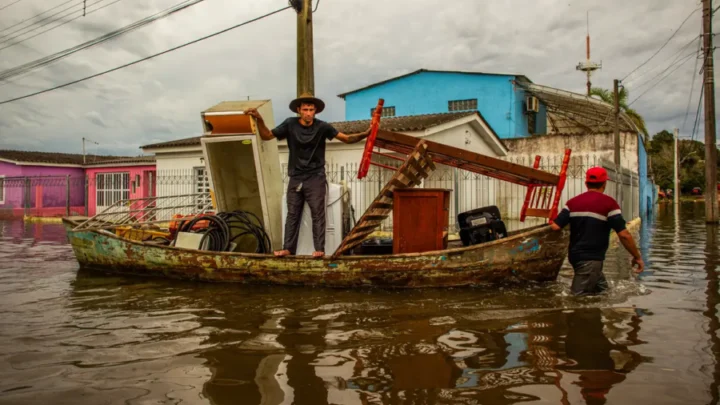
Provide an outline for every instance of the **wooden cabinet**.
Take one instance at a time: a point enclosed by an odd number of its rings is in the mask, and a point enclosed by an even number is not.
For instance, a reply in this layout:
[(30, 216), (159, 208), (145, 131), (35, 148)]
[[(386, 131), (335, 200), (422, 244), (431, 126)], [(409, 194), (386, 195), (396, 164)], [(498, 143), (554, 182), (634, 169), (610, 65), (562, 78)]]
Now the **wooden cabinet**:
[(450, 189), (433, 189), (411, 188), (394, 190), (393, 207), (393, 253), (414, 253), (446, 249), (449, 221)]

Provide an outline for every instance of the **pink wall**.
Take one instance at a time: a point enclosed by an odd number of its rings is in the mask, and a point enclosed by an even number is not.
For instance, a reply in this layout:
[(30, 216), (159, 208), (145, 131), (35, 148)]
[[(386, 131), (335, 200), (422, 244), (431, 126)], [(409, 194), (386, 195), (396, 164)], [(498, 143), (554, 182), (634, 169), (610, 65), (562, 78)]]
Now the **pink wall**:
[[(89, 168), (85, 170), (87, 176), (89, 180), (88, 189), (88, 215), (93, 217), (97, 212), (97, 184), (96, 175), (99, 173), (109, 173), (128, 172), (130, 177), (130, 189), (129, 198), (140, 198), (148, 196), (149, 192), (148, 187), (144, 184), (146, 180), (145, 172), (150, 171), (155, 172), (156, 168), (155, 165), (147, 165), (143, 166), (108, 167), (96, 168)], [(139, 184), (137, 184), (133, 193), (132, 184), (139, 175)]]

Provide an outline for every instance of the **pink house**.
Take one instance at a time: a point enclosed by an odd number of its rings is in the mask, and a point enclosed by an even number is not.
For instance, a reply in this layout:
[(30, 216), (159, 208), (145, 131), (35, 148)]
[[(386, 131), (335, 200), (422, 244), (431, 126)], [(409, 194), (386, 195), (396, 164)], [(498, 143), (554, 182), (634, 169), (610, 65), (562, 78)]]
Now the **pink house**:
[(106, 161), (97, 164), (85, 165), (85, 173), (88, 184), (88, 216), (92, 216), (121, 199), (131, 199), (156, 196), (156, 169), (154, 156), (142, 156), (140, 157), (128, 158)]
[(126, 157), (71, 154), (6, 150), (0, 150), (0, 219), (28, 216), (55, 217), (67, 215), (92, 215), (122, 198), (136, 198), (155, 195), (155, 156)]

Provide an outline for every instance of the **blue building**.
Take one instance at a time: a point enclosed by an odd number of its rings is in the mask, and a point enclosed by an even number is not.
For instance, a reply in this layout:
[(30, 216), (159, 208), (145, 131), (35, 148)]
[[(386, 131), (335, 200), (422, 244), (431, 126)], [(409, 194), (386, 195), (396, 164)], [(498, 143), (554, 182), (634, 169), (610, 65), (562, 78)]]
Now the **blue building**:
[(474, 110), (478, 110), (501, 139), (524, 137), (537, 134), (545, 134), (547, 130), (546, 109), (543, 102), (520, 87), (516, 83), (532, 83), (528, 78), (522, 75), (427, 70), (422, 69), (338, 95), (345, 100), (345, 119), (349, 121), (369, 119), (372, 111), (380, 97), (385, 100), (384, 116), (405, 116)]

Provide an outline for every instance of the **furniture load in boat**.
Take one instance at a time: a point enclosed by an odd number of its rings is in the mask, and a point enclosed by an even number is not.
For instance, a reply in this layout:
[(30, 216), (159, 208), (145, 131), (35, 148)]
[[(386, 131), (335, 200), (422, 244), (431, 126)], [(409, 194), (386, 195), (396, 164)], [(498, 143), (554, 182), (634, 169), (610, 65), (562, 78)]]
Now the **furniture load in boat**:
[[(564, 184), (571, 151), (566, 151), (560, 173), (554, 174), (539, 170), (540, 157), (536, 158), (532, 168), (415, 137), (379, 129), (379, 113), (377, 109), (361, 167), (373, 164), (392, 171), (392, 175), (361, 217), (344, 235), (341, 243), (331, 255), (318, 259), (301, 255), (277, 258), (272, 255), (270, 237), (257, 235), (263, 227), (263, 216), (250, 213), (217, 212), (212, 193), (150, 198), (120, 201), (91, 218), (68, 217), (64, 219), (70, 241), (81, 267), (116, 273), (211, 281), (293, 285), (319, 285), (339, 287), (375, 286), (414, 288), (529, 283), (555, 280), (567, 252), (567, 231), (553, 232), (547, 224), (508, 233), (498, 240), (466, 246), (457, 241), (446, 244), (445, 248), (419, 252), (376, 255), (355, 253), (392, 212), (395, 190), (411, 190), (419, 185), (441, 164), (525, 186), (527, 190), (520, 216), (523, 221), (526, 217), (555, 218)], [(402, 162), (398, 168), (371, 162), (374, 149), (379, 148), (393, 153), (374, 152)], [(257, 241), (255, 251), (237, 251), (241, 245), (246, 249), (249, 243), (237, 244), (234, 237), (252, 233)], [(215, 228), (227, 229), (224, 234)]]

